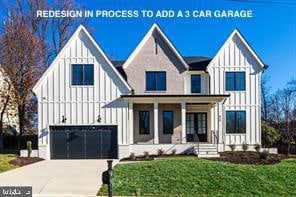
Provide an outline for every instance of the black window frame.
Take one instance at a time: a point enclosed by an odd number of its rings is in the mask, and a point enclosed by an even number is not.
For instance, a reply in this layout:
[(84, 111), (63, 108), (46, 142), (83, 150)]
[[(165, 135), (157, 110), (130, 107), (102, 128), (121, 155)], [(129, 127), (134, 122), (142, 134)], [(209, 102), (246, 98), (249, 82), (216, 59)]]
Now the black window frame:
[[(166, 82), (167, 80), (166, 71), (146, 71), (145, 75), (146, 79), (145, 77), (146, 87), (146, 91), (166, 91), (167, 89), (167, 82)], [(158, 83), (158, 79), (157, 75), (160, 74), (164, 74), (164, 89), (160, 89)], [(148, 88), (148, 74), (154, 74), (155, 81), (154, 83), (154, 87), (150, 88), (149, 86)]]
[[(174, 115), (173, 111), (163, 111), (163, 134), (173, 134), (174, 132)], [(171, 121), (170, 130), (166, 130), (165, 125), (165, 120), (164, 116), (165, 118), (165, 113), (171, 113)]]
[[(94, 64), (71, 64), (71, 85), (74, 86), (94, 86)], [(74, 80), (74, 69), (73, 67), (76, 66), (81, 66), (82, 68), (82, 76), (81, 83), (76, 83)], [(88, 67), (91, 66), (92, 68), (91, 73), (92, 71), (91, 75), (92, 73), (92, 80), (91, 78), (90, 83), (86, 80), (85, 75), (87, 75), (86, 72), (86, 68)]]
[[(201, 75), (199, 74), (195, 74), (191, 75), (191, 93), (201, 93)], [(199, 78), (199, 90), (197, 91), (192, 91), (194, 90), (193, 87), (193, 78), (198, 76)]]
[[(139, 134), (142, 135), (149, 135), (150, 133), (150, 111), (139, 111)], [(148, 125), (147, 123), (148, 127), (146, 129), (144, 124), (143, 126), (142, 124), (141, 113), (148, 113)], [(145, 128), (142, 128), (143, 127)]]
[[(230, 111), (226, 111), (226, 134), (246, 134), (246, 128), (247, 122), (246, 111), (242, 110), (228, 110)], [(244, 115), (244, 126), (243, 124), (244, 131), (241, 131), (238, 126), (239, 122), (238, 124), (238, 113), (243, 113)], [(228, 113), (234, 113), (234, 122), (228, 123), (227, 117), (228, 119)], [(228, 125), (231, 124), (234, 129), (234, 131), (229, 131)]]
[[(246, 72), (244, 71), (226, 71), (225, 74), (225, 90), (228, 91), (245, 91), (246, 89)], [(239, 74), (244, 74), (242, 75), (243, 77), (243, 86), (242, 89), (239, 85), (240, 83), (238, 81)], [(233, 79), (232, 83), (233, 87), (229, 87), (229, 79), (228, 75), (232, 75)]]

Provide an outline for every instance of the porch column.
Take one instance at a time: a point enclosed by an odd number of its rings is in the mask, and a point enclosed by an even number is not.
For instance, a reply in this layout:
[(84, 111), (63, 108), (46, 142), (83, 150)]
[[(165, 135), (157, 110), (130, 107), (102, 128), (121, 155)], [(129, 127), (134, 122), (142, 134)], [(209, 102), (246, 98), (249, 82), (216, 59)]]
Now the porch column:
[(182, 127), (181, 136), (181, 143), (186, 143), (186, 102), (181, 102), (181, 129)]
[(129, 121), (129, 138), (130, 144), (134, 144), (134, 136), (133, 121), (133, 103), (131, 102), (130, 101), (128, 105)]
[(154, 102), (154, 144), (158, 144), (159, 143), (159, 139), (158, 126), (158, 102)]

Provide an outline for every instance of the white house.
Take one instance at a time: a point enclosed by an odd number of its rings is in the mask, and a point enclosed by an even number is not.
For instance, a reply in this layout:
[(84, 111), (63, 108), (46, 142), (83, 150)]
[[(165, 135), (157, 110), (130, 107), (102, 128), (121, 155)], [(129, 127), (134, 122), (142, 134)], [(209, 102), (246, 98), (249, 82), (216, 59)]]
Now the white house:
[[(0, 114), (4, 109), (3, 119), (3, 128), (5, 133), (11, 134), (15, 134), (19, 131), (19, 127), (18, 110), (16, 102), (16, 97), (13, 93), (12, 95), (13, 89), (14, 91), (13, 86), (9, 77), (5, 71), (0, 64)], [(6, 96), (10, 96), (9, 100)], [(5, 102), (9, 101), (8, 102), (8, 103)], [(4, 106), (5, 107), (5, 111), (4, 108)]]
[(234, 30), (214, 58), (196, 56), (192, 57), (183, 57), (177, 50), (157, 24), (154, 24), (133, 52), (126, 61), (110, 61), (99, 46), (83, 26), (79, 27), (36, 85), (34, 91), (38, 99), (38, 116), (39, 156), (48, 159), (80, 159), (103, 158), (119, 158), (128, 157), (131, 152), (141, 156), (145, 150), (152, 154), (156, 154), (159, 149), (163, 149), (169, 154), (174, 148), (179, 153), (192, 152), (202, 157), (219, 156), (218, 152), (222, 152), (229, 149), (228, 144), (236, 144), (239, 149), (243, 143), (249, 144), (252, 149), (256, 143), (261, 143), (260, 84), (261, 74), (264, 69), (264, 64), (245, 40), (237, 29)]

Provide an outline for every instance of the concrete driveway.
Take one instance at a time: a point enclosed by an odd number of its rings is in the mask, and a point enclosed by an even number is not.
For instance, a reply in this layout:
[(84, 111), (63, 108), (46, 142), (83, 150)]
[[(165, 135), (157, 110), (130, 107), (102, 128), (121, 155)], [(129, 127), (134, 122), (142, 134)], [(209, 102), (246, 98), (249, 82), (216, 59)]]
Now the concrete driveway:
[[(46, 160), (26, 166), (2, 173), (0, 173), (0, 186), (32, 186), (34, 196), (95, 196), (97, 192), (101, 186), (101, 173), (107, 169), (107, 164), (106, 160)], [(113, 166), (119, 161), (115, 160), (114, 159)]]

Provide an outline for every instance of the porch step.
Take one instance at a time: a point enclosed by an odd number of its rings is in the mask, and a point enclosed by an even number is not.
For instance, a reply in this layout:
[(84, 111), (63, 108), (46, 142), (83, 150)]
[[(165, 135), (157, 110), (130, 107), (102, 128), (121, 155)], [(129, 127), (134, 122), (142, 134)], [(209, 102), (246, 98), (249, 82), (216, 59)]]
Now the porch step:
[(197, 157), (202, 158), (209, 158), (220, 157), (220, 154), (218, 153), (216, 154), (198, 154)]
[(218, 152), (217, 153), (217, 148), (216, 144), (205, 143), (202, 143), (198, 144), (194, 144), (193, 146), (193, 150), (194, 154), (198, 156), (199, 157), (218, 157), (220, 156)]

